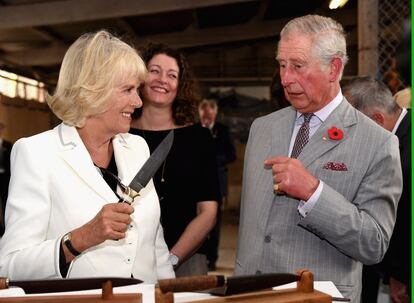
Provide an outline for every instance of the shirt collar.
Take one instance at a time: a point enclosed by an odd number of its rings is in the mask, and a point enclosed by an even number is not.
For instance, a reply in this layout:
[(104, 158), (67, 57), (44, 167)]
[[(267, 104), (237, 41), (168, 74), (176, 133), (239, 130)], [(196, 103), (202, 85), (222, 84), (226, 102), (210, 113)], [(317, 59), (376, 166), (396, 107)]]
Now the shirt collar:
[[(324, 107), (318, 111), (313, 113), (319, 120), (323, 123), (334, 110), (335, 108), (339, 106), (343, 99), (343, 95), (340, 89), (339, 91), (335, 98), (331, 101)], [(302, 115), (302, 113), (298, 112), (296, 114), (296, 121), (298, 122), (299, 119)]]
[(395, 134), (397, 130), (403, 119), (408, 112), (406, 108), (402, 108), (402, 110), (397, 121), (396, 122), (392, 131), (393, 134)]

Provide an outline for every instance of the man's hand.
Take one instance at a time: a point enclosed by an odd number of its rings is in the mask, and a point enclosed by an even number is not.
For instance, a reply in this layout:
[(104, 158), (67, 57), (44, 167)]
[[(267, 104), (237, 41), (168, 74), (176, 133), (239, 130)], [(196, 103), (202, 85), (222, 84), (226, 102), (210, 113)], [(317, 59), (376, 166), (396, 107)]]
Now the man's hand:
[(292, 197), (306, 201), (310, 198), (317, 188), (319, 184), (319, 180), (312, 175), (307, 171), (299, 160), (287, 157), (278, 156), (265, 160), (264, 164), (268, 167), (271, 167), (276, 191), (285, 193)]
[(410, 299), (407, 293), (407, 289), (406, 285), (390, 276), (389, 284), (390, 288), (390, 295), (393, 303), (409, 303)]

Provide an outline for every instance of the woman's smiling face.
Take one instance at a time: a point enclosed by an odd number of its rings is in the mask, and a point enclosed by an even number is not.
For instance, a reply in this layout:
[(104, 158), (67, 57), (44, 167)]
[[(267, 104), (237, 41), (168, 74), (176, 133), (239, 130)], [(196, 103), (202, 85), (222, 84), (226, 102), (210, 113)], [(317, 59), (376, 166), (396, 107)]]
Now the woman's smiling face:
[(149, 62), (147, 68), (149, 73), (143, 89), (143, 95), (144, 103), (150, 102), (159, 106), (171, 106), (177, 95), (179, 80), (179, 68), (175, 59), (164, 54), (156, 54)]

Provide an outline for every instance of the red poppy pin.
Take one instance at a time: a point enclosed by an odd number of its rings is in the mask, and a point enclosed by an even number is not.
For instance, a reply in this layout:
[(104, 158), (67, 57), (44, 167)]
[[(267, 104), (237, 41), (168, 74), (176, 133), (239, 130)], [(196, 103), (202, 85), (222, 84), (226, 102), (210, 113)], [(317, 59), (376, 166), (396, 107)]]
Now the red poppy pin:
[(343, 138), (344, 134), (342, 130), (337, 128), (334, 126), (332, 126), (332, 127), (328, 129), (328, 135), (330, 139), (335, 140), (341, 140)]

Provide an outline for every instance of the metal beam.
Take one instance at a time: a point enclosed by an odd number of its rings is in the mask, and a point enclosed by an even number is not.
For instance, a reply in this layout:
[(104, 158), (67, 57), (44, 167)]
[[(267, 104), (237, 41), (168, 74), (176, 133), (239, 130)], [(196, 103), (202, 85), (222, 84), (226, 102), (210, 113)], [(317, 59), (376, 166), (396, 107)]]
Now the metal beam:
[[(230, 26), (218, 28), (197, 30), (192, 27), (185, 31), (169, 34), (165, 34), (146, 36), (145, 39), (149, 41), (154, 41), (167, 44), (177, 48), (187, 48), (214, 45), (225, 43), (264, 38), (276, 36), (278, 35), (282, 26), (286, 23), (288, 19), (282, 19), (282, 20), (262, 22), (250, 23), (244, 25)], [(32, 66), (36, 65), (43, 66), (47, 66), (60, 64), (62, 60), (67, 47), (61, 44), (55, 44), (49, 48), (33, 48), (2, 55), (0, 57), (19, 65), (27, 65)], [(134, 44), (142, 44), (144, 40), (134, 38)]]
[[(146, 36), (145, 39), (149, 41), (154, 41), (167, 44), (177, 48), (188, 48), (222, 44), (226, 43), (242, 41), (247, 41), (278, 36), (282, 28), (290, 19), (286, 18), (272, 21), (254, 22), (250, 22), (246, 24), (207, 29), (196, 30), (193, 26), (185, 31), (174, 33)], [(67, 47), (69, 47), (56, 42), (51, 48), (32, 48), (27, 50), (1, 55), (0, 57), (19, 65), (40, 66), (60, 65)], [(352, 25), (356, 24), (356, 15), (354, 11), (344, 10), (335, 19), (345, 25)], [(134, 45), (142, 44), (144, 40), (134, 38)]]
[(48, 41), (59, 42), (59, 43), (63, 41), (63, 39), (50, 31), (48, 28), (44, 27), (34, 27), (30, 28), (30, 30), (40, 37)]
[[(145, 36), (145, 40), (161, 42), (179, 48), (189, 48), (213, 45), (218, 45), (241, 41), (249, 41), (278, 36), (283, 26), (288, 22), (290, 18), (265, 21), (254, 20), (245, 24), (206, 29), (198, 29), (191, 27), (184, 31), (173, 33)], [(31, 29), (43, 34), (48, 40), (57, 41), (50, 47), (45, 47), (45, 43), (40, 47), (35, 45), (21, 46), (19, 52), (15, 45), (14, 52), (0, 55), (0, 58), (21, 66), (46, 66), (59, 65), (62, 60), (68, 46), (60, 42), (57, 37), (54, 37), (42, 28)], [(355, 10), (344, 9), (339, 12), (333, 11), (328, 15), (345, 25), (343, 26), (355, 25), (357, 18)], [(131, 35), (135, 45), (143, 44), (144, 40), (134, 35), (133, 29), (122, 18), (117, 22)], [(347, 41), (352, 44), (356, 39), (353, 32)], [(213, 0), (200, 0), (199, 3), (213, 2)], [(158, 3), (164, 0), (154, 0), (150, 3), (157, 2)], [(2, 43), (3, 47), (8, 46), (6, 41)], [(232, 2), (229, 0), (221, 0), (222, 3), (227, 2)], [(94, 0), (89, 1), (84, 1), (85, 3), (94, 2)], [(111, 0), (101, 2), (108, 4)], [(75, 0), (61, 2), (76, 2)], [(4, 9), (1, 8), (0, 15)], [(183, 3), (189, 1), (182, 0)]]
[(144, 38), (150, 41), (154, 41), (167, 44), (177, 48), (187, 48), (204, 46), (221, 44), (225, 43), (274, 37), (278, 35), (282, 27), (286, 24), (289, 19), (280, 19), (276, 21), (269, 21), (249, 23), (241, 25), (225, 26), (226, 27), (196, 30), (190, 30), (176, 33), (153, 35)]
[(258, 1), (259, 0), (159, 0), (153, 0), (149, 1), (143, 0), (87, 0), (65, 0), (61, 1), (57, 1), (20, 5), (2, 7), (0, 11), (0, 29), (42, 26), (47, 26), (55, 24), (63, 24), (77, 22), (132, 16), (136, 16), (198, 8), (235, 3)]
[[(192, 28), (189, 30), (176, 33), (163, 34), (147, 36), (144, 39), (151, 41), (155, 41), (167, 44), (179, 48), (187, 48), (205, 46), (240, 41), (266, 38), (278, 36), (283, 26), (292, 18), (285, 18), (281, 19), (264, 21), (257, 20), (240, 25), (227, 26), (218, 28), (195, 30)], [(355, 25), (357, 21), (357, 17), (355, 10), (345, 9), (340, 12), (331, 12), (330, 16), (345, 26)]]
[(127, 33), (130, 39), (135, 41), (138, 40), (138, 36), (136, 32), (133, 28), (125, 19), (121, 18), (117, 20), (117, 24), (119, 25), (121, 29), (125, 31), (125, 33)]
[(64, 55), (68, 47), (61, 43), (54, 43), (51, 47), (43, 48), (32, 48), (28, 50), (15, 52), (11, 53), (1, 54), (0, 59), (13, 64), (21, 66), (50, 66), (57, 65), (61, 63)]

